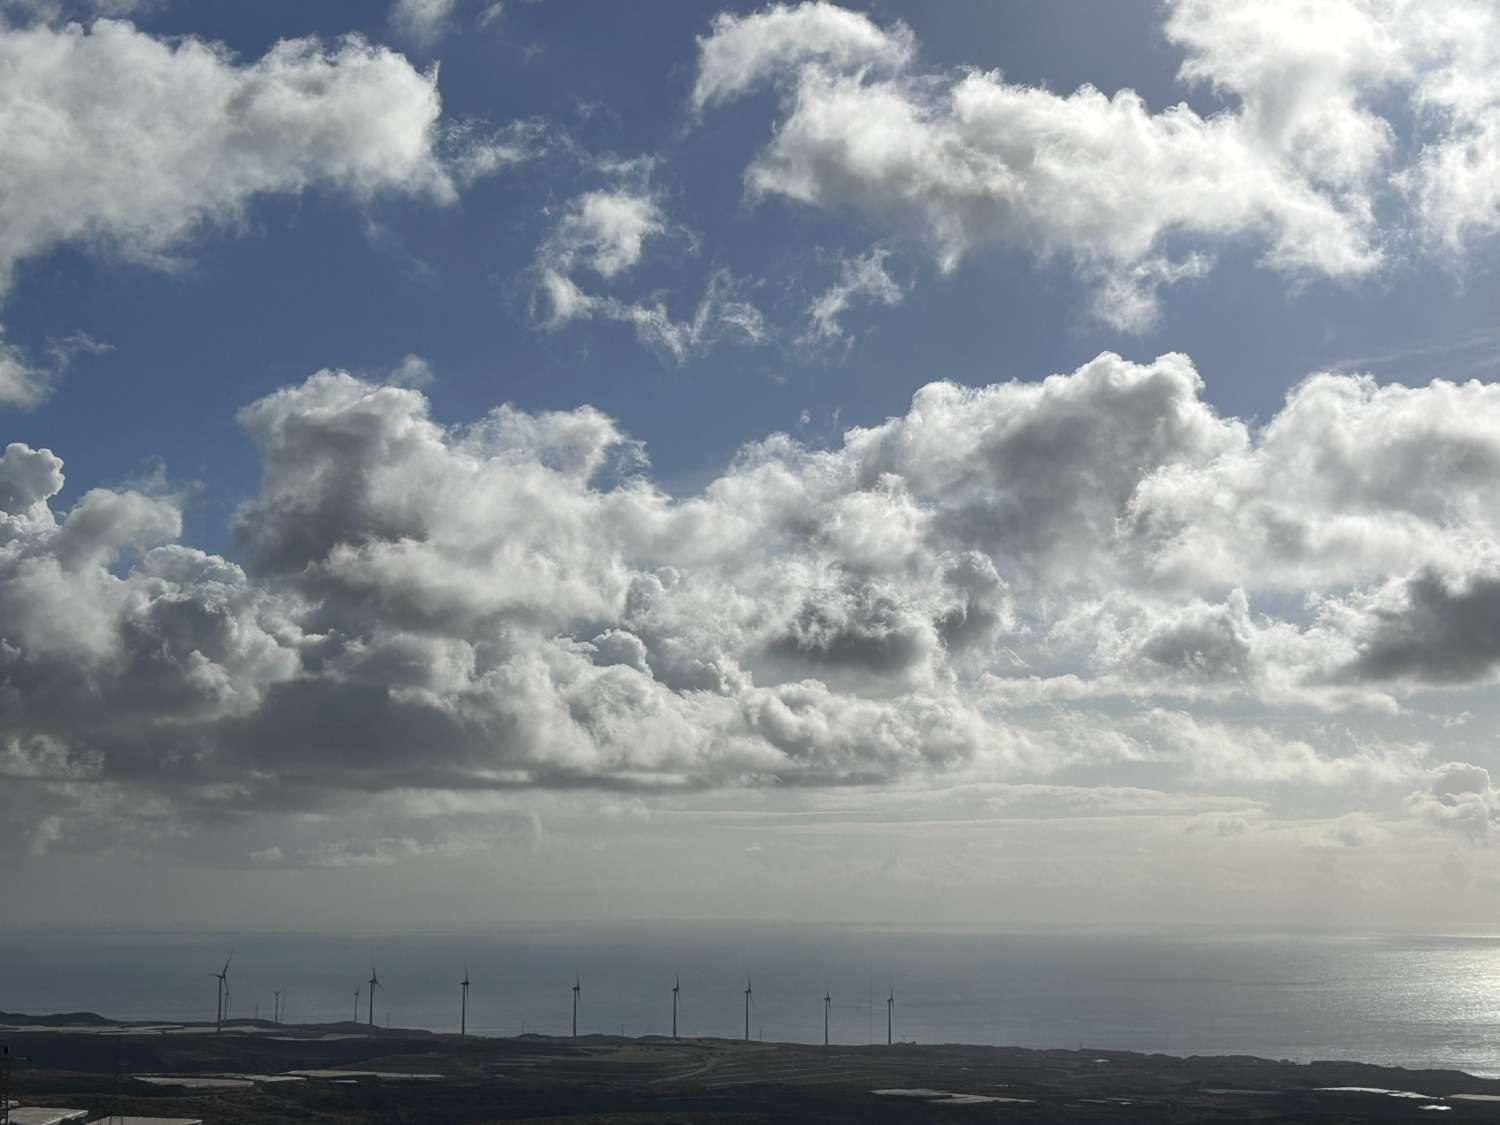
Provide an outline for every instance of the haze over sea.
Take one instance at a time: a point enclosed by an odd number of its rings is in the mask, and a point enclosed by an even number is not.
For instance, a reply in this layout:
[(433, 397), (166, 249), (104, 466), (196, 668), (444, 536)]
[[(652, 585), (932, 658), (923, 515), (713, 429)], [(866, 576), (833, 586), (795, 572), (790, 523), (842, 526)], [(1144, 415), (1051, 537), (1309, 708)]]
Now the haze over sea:
[[(0, 1010), (36, 1013), (87, 1010), (122, 1019), (205, 1020), (214, 1016), (214, 971), (233, 948), (231, 1017), (270, 1016), (273, 989), (289, 988), (287, 1019), (297, 1023), (348, 1020), (373, 961), (383, 985), (374, 1005), (377, 1023), (456, 1031), (460, 980), (466, 965), (473, 981), (468, 1028), (475, 1034), (568, 1033), (574, 973), (582, 982), (579, 1033), (669, 1034), (673, 975), (681, 976), (680, 1033), (739, 1038), (744, 1033), (743, 992), (747, 971), (753, 977), (752, 1035), (770, 1040), (821, 1041), (822, 993), (832, 992), (832, 1037), (840, 1043), (884, 1041), (884, 995), (895, 988), (897, 1039), (1194, 1054), (1246, 1054), (1297, 1060), (1338, 1058), (1412, 1067), (1448, 1067), (1500, 1077), (1500, 936), (1171, 931), (910, 931), (652, 923), (603, 926), (522, 926), (492, 931), (379, 934), (248, 934), (10, 931), (0, 934)], [(367, 997), (361, 993), (360, 1020), (368, 1017)]]

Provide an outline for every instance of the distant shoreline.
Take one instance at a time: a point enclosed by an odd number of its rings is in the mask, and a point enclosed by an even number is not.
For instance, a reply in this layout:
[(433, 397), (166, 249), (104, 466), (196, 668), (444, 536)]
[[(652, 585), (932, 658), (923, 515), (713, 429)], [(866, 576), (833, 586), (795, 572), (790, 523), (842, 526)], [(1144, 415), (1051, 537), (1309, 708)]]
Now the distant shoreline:
[(223, 1023), (220, 1031), (213, 1021), (119, 1020), (90, 1011), (39, 1015), (0, 1011), (0, 1043), (19, 1036), (136, 1037), (151, 1039), (198, 1036), (220, 1039), (273, 1039), (311, 1044), (348, 1041), (387, 1042), (427, 1041), (434, 1045), (538, 1043), (585, 1047), (603, 1045), (702, 1045), (731, 1049), (852, 1052), (994, 1052), (1006, 1055), (1042, 1058), (1061, 1056), (1103, 1067), (1122, 1061), (1165, 1060), (1195, 1066), (1225, 1063), (1273, 1068), (1356, 1068), (1401, 1074), (1443, 1074), (1494, 1085), (1500, 1096), (1500, 1078), (1489, 1078), (1453, 1068), (1391, 1065), (1352, 1059), (1273, 1059), (1250, 1054), (1180, 1054), (1108, 1048), (1031, 1047), (958, 1042), (922, 1042), (897, 1038), (893, 1044), (832, 1041), (827, 1046), (799, 1041), (716, 1036), (582, 1032), (575, 1036), (535, 1032), (500, 1034), (444, 1032), (423, 1028), (374, 1025), (352, 1021), (316, 1023), (278, 1023), (258, 1018), (237, 1018)]

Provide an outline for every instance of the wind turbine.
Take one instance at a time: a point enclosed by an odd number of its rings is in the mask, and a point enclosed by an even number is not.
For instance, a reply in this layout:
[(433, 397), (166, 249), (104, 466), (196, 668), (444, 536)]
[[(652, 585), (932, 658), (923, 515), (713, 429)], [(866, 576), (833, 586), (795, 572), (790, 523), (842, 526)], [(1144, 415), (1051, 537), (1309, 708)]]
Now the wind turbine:
[(581, 985), (580, 980), (575, 974), (575, 984), (572, 988), (573, 1000), (572, 1031), (572, 1036), (576, 1038), (577, 1034), (577, 1017), (579, 998), (581, 990)]
[(888, 1026), (888, 1046), (892, 1045), (893, 1041), (893, 1012), (895, 1003), (893, 985), (886, 1002), (887, 1006)]
[(232, 954), (227, 958), (222, 971), (212, 974), (218, 981), (218, 1005), (216, 1017), (216, 1034), (221, 1034), (223, 1020), (225, 1016), (227, 1004), (227, 973), (232, 958)]
[(672, 1035), (674, 1039), (678, 1039), (678, 1004), (680, 988), (680, 974), (676, 979), (672, 990), (673, 1002)]
[(362, 993), (362, 989), (357, 987), (354, 993), (354, 1009), (353, 1022), (357, 1025), (358, 1017), (358, 1003)]
[(369, 999), (369, 1025), (372, 1036), (374, 1027), (373, 1012), (374, 995), (376, 990), (381, 987), (373, 963), (372, 964), (372, 976), (368, 982), (369, 988), (368, 1001)]
[(752, 994), (752, 990), (750, 977), (747, 974), (747, 986), (744, 991), (745, 1001), (745, 1041), (750, 1042), (749, 1020)]
[(831, 1000), (831, 991), (825, 991), (825, 995), (824, 999), (825, 1005), (825, 1036), (824, 1043), (825, 1047), (829, 1045), (829, 1031)]
[(284, 990), (273, 990), (273, 1023), (280, 1024), (281, 1014), (281, 999)]
[(466, 1036), (466, 1018), (467, 1002), (470, 986), (470, 982), (466, 965), (464, 978), (461, 982), (462, 997), (461, 1004), (461, 1018), (460, 1037)]

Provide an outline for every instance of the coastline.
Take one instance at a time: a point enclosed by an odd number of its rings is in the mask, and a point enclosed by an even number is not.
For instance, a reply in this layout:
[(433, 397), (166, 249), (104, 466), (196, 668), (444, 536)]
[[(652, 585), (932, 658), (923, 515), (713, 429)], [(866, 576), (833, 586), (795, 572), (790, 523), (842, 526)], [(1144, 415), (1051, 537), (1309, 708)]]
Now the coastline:
[(319, 1120), (334, 1112), (344, 1121), (411, 1120), (501, 1121), (560, 1114), (571, 1123), (674, 1120), (815, 1121), (947, 1120), (954, 1113), (1014, 1114), (1028, 1120), (1304, 1120), (1324, 1114), (1367, 1120), (1403, 1119), (1437, 1108), (1454, 1120), (1500, 1121), (1500, 1082), (1455, 1071), (1330, 1060), (1300, 1063), (1238, 1055), (1172, 1055), (1086, 1049), (1043, 1049), (955, 1044), (830, 1045), (642, 1036), (467, 1036), (343, 1023), (302, 1025), (237, 1020), (216, 1035), (212, 1024), (122, 1023), (87, 1012), (22, 1025), (0, 1012), (0, 1040), (14, 1057), (13, 1095), (25, 1103), (137, 1114), (245, 1122)]

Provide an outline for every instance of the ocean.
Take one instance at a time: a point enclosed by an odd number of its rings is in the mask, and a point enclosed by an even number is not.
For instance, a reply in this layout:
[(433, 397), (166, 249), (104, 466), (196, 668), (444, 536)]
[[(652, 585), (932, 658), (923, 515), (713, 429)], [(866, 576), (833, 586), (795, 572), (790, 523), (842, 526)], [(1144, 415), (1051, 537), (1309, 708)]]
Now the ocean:
[[(1209, 1054), (1239, 1053), (1302, 1061), (1339, 1058), (1413, 1067), (1448, 1067), (1500, 1078), (1500, 936), (1128, 931), (914, 931), (898, 929), (639, 924), (602, 926), (519, 926), (487, 931), (380, 934), (240, 934), (0, 931), (0, 1010), (37, 1014), (84, 1010), (122, 1019), (213, 1020), (217, 986), (212, 976), (232, 950), (230, 1017), (271, 1016), (274, 989), (287, 989), (287, 1020), (300, 1023), (352, 1019), (355, 993), (376, 969), (382, 986), (375, 999), (376, 1023), (455, 1032), (465, 968), (472, 979), (468, 1029), (474, 1034), (568, 1033), (574, 980), (580, 981), (579, 1032), (665, 1034), (671, 1031), (671, 987), (681, 977), (679, 1029), (683, 1035), (742, 1037), (747, 974), (752, 985), (751, 1036), (771, 1040), (822, 1042), (824, 991), (832, 993), (831, 1032), (837, 1043), (884, 1042), (887, 994), (895, 994), (894, 1034), (900, 1040)], [(361, 992), (358, 1018), (369, 1015), (367, 993)]]

